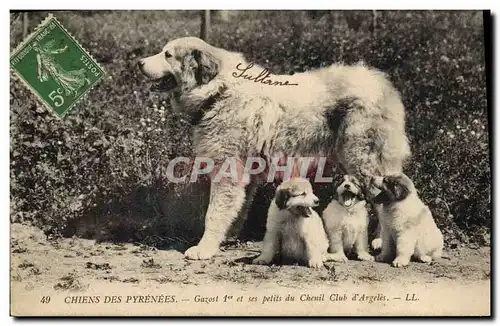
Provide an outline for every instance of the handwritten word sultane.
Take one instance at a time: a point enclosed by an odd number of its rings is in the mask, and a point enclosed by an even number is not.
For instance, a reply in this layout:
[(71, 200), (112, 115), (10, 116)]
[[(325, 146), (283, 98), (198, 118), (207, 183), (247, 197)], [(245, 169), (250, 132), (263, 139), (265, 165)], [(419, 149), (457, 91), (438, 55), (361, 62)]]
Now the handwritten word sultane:
[(290, 83), (287, 79), (283, 82), (279, 81), (273, 81), (271, 78), (271, 74), (269, 70), (265, 68), (256, 76), (250, 75), (247, 71), (251, 69), (254, 65), (253, 63), (249, 63), (246, 67), (243, 67), (241, 63), (238, 63), (236, 67), (237, 72), (232, 72), (232, 76), (236, 78), (242, 78), (246, 80), (252, 81), (256, 83), (260, 83), (271, 86), (299, 86), (295, 83)]

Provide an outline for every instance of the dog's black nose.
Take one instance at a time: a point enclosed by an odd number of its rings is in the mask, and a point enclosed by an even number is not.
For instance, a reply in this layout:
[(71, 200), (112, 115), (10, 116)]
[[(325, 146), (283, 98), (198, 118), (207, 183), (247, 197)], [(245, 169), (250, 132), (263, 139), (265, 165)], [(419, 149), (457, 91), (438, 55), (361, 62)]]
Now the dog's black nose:
[(350, 190), (350, 188), (351, 188), (349, 184), (347, 184), (344, 186), (346, 190)]
[(137, 63), (138, 67), (141, 68), (144, 66), (144, 61), (143, 60), (139, 60)]
[(319, 204), (319, 200), (318, 199), (314, 199), (313, 203), (315, 204), (313, 205), (318, 205)]

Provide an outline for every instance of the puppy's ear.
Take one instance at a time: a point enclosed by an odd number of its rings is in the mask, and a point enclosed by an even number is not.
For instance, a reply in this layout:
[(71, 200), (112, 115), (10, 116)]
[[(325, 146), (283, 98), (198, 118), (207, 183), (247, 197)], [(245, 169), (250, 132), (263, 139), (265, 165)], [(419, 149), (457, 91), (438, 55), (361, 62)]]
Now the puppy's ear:
[(275, 202), (277, 206), (280, 210), (286, 208), (286, 204), (291, 195), (290, 191), (287, 189), (278, 189), (275, 196)]
[(219, 72), (219, 66), (215, 58), (211, 55), (205, 52), (197, 50), (193, 50), (192, 55), (197, 63), (197, 69), (195, 73), (198, 85), (206, 84), (216, 77)]
[(350, 183), (351, 182), (357, 187), (360, 189), (364, 188), (363, 187), (363, 186), (359, 179), (353, 176), (352, 176), (348, 179), (350, 179)]
[(396, 200), (401, 201), (405, 199), (409, 194), (409, 189), (403, 184), (399, 182), (396, 182), (394, 185), (394, 193)]
[(372, 200), (374, 204), (388, 204), (392, 202), (392, 200), (386, 191), (381, 191), (378, 195), (373, 198), (373, 200)]

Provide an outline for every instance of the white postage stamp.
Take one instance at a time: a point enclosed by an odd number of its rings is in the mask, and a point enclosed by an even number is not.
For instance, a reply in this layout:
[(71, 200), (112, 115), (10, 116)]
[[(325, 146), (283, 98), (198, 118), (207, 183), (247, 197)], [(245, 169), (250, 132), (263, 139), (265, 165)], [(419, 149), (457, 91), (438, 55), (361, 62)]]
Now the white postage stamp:
[[(491, 19), (489, 11), (249, 11), (207, 10), (199, 11), (109, 11), (11, 12), (10, 153), (10, 295), (12, 316), (456, 316), (491, 317), (491, 175), (487, 87), (491, 87)], [(79, 108), (65, 114), (79, 101)]]

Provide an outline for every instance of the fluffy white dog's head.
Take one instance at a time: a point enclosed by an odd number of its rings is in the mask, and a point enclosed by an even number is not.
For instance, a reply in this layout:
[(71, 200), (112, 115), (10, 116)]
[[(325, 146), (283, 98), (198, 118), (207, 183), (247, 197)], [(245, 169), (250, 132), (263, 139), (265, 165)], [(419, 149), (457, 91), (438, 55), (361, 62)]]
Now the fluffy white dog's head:
[(282, 210), (286, 209), (293, 213), (293, 215), (301, 217), (308, 217), (313, 214), (312, 207), (318, 206), (319, 202), (318, 197), (314, 195), (312, 187), (309, 181), (303, 178), (295, 178), (288, 181), (284, 182), (276, 189), (275, 202), (278, 208)]
[(175, 111), (187, 113), (196, 119), (206, 110), (212, 106), (217, 96), (225, 91), (227, 79), (224, 77), (237, 62), (245, 62), (241, 54), (214, 47), (195, 37), (185, 37), (168, 42), (160, 53), (139, 60), (138, 65), (141, 71), (152, 80), (151, 91), (168, 93), (172, 107)]
[(141, 59), (138, 63), (139, 67), (144, 74), (153, 80), (152, 90), (165, 92), (180, 91), (186, 92), (196, 87), (207, 83), (211, 80), (218, 74), (220, 61), (214, 56), (216, 49), (206, 43), (200, 39), (191, 37), (174, 40), (165, 45), (160, 53)]
[(355, 177), (348, 175), (344, 175), (344, 179), (342, 183), (337, 187), (338, 202), (348, 209), (355, 205), (359, 202), (364, 201), (364, 195), (361, 189), (359, 181)]

